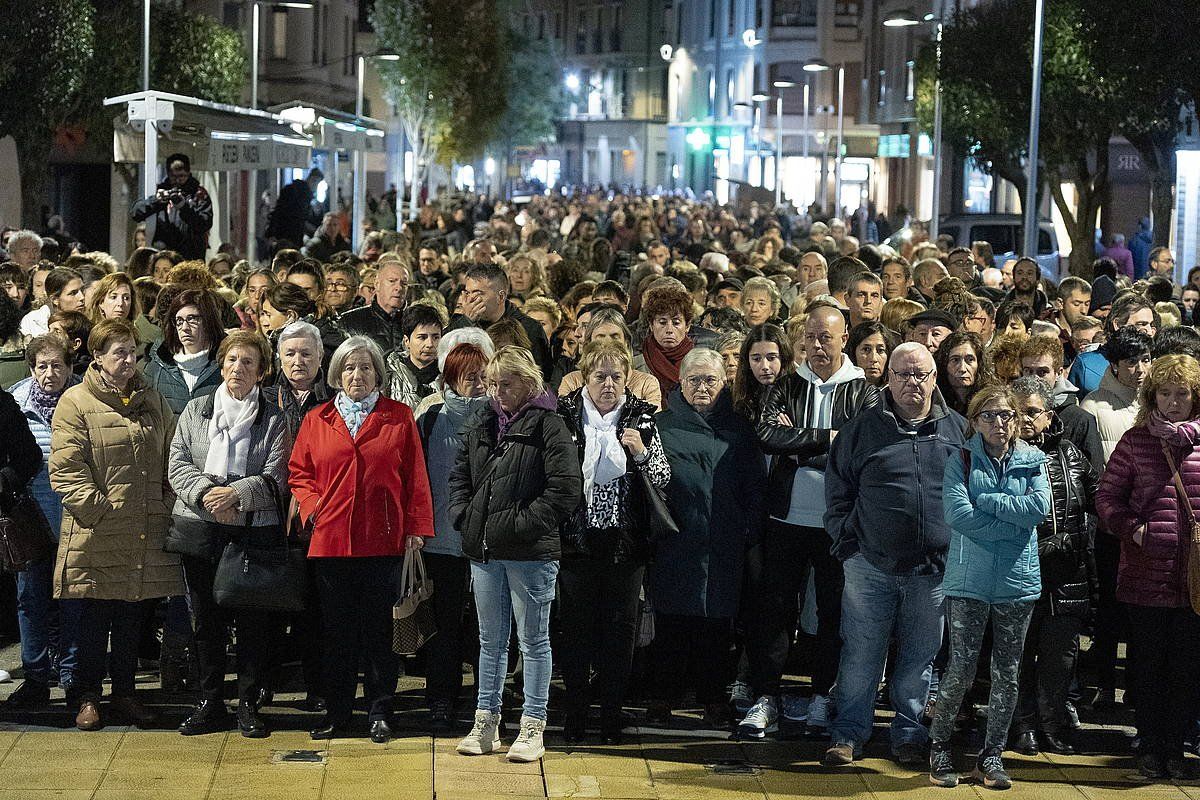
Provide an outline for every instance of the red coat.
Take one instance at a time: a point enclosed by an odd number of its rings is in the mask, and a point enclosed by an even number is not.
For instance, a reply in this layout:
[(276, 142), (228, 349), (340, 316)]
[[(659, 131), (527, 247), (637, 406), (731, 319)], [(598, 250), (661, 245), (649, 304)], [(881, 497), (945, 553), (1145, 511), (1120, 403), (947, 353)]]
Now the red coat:
[(403, 555), (405, 536), (434, 536), (432, 502), (419, 435), (410, 408), (381, 395), (354, 439), (332, 400), (312, 410), (302, 421), (291, 455), (289, 484), (304, 520), (314, 519), (314, 529), (309, 551), (309, 558), (393, 556)]
[[(1151, 434), (1144, 425), (1130, 429), (1123, 435), (1109, 459), (1096, 498), (1097, 513), (1108, 529), (1122, 540), (1117, 583), (1117, 600), (1135, 605), (1158, 607), (1186, 607), (1189, 603), (1187, 580), (1189, 529), (1183, 537), (1184, 515), (1179, 502), (1171, 471), (1161, 447), (1161, 440)], [(1200, 448), (1174, 451), (1184, 486), (1194, 509), (1200, 509)], [(1142, 544), (1133, 541), (1134, 532), (1144, 524), (1146, 528)]]

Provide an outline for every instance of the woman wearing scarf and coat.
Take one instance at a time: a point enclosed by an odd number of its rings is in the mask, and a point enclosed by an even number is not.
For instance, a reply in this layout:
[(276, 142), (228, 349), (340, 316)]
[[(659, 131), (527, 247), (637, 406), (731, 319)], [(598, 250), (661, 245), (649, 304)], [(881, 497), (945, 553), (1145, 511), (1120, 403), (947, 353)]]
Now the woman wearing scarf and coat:
[(601, 735), (605, 744), (619, 744), (621, 733), (621, 711), (632, 662), (636, 634), (639, 596), (651, 550), (646, 482), (664, 490), (672, 475), (654, 419), (655, 406), (634, 396), (627, 386), (632, 359), (624, 342), (597, 340), (585, 345), (579, 364), (585, 385), (561, 399), (559, 411), (573, 431), (582, 463), (584, 501), (563, 527), (563, 551), (559, 577), (567, 715), (563, 737), (570, 743), (580, 743), (585, 736), (592, 669), (594, 665), (601, 709)]
[(1126, 672), (1136, 693), (1135, 721), (1140, 742), (1137, 758), (1139, 771), (1147, 780), (1194, 778), (1196, 770), (1184, 756), (1184, 739), (1200, 707), (1200, 684), (1195, 677), (1195, 666), (1200, 660), (1200, 618), (1190, 606), (1188, 578), (1195, 513), (1200, 506), (1200, 365), (1188, 355), (1167, 355), (1155, 360), (1138, 393), (1139, 409), (1135, 424), (1123, 435), (1110, 456), (1096, 498), (1097, 513), (1108, 531), (1120, 539), (1120, 559), (1117, 583), (1117, 600), (1125, 604), (1129, 618), (1129, 645), (1134, 666)]
[(258, 695), (268, 665), (269, 617), (266, 611), (247, 609), (229, 611), (214, 601), (213, 587), (221, 552), (232, 536), (243, 536), (246, 546), (279, 546), (267, 532), (277, 533), (280, 521), (280, 487), (285, 483), (288, 434), (283, 414), (265, 400), (259, 384), (270, 358), (269, 346), (260, 334), (238, 330), (223, 340), (216, 356), (223, 380), (214, 393), (191, 400), (180, 416), (170, 451), (168, 478), (176, 494), (173, 528), (167, 539), (167, 550), (181, 554), (190, 601), (199, 668), (200, 694), (198, 705), (178, 730), (185, 736), (225, 731), (232, 721), (223, 701), (227, 631), (232, 624), (237, 628), (238, 703), (236, 721), (242, 736), (259, 739), (269, 733), (258, 711)]
[(387, 379), (384, 355), (375, 341), (364, 336), (351, 336), (338, 347), (330, 359), (329, 382), (338, 394), (303, 418), (288, 464), (289, 482), (303, 523), (313, 526), (308, 556), (314, 563), (322, 619), (323, 684), (328, 711), (324, 723), (310, 732), (313, 739), (324, 740), (344, 735), (351, 722), (361, 661), (371, 740), (382, 744), (392, 737), (392, 711), (400, 661), (392, 649), (392, 608), (397, 598), (401, 561), (406, 549), (418, 550), (434, 532), (432, 501), (419, 435), (410, 408), (379, 394)]
[(691, 296), (683, 287), (663, 286), (651, 290), (645, 297), (641, 314), (647, 325), (647, 335), (641, 340), (641, 354), (632, 362), (635, 370), (651, 372), (658, 380), (664, 403), (672, 390), (679, 387), (680, 366), (684, 358), (696, 345), (689, 336), (689, 325), (693, 315), (693, 301)]

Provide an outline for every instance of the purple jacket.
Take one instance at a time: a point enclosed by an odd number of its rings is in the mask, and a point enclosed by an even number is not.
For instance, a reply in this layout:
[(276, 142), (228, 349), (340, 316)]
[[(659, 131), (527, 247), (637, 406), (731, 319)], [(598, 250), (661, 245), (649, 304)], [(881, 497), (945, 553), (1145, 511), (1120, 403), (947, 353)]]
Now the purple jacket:
[(1118, 272), (1131, 278), (1134, 278), (1135, 270), (1132, 251), (1123, 246), (1111, 246), (1104, 249), (1102, 255), (1114, 260), (1118, 267)]
[[(1122, 541), (1117, 584), (1117, 599), (1134, 605), (1158, 607), (1185, 607), (1189, 605), (1187, 580), (1190, 521), (1185, 529), (1185, 512), (1179, 504), (1171, 469), (1163, 453), (1160, 439), (1152, 435), (1144, 425), (1137, 425), (1124, 434), (1113, 451), (1101, 480), (1096, 502), (1097, 512), (1109, 531)], [(1175, 449), (1174, 456), (1193, 509), (1200, 508), (1200, 449)], [(1142, 544), (1134, 543), (1133, 534), (1144, 524), (1146, 528)]]

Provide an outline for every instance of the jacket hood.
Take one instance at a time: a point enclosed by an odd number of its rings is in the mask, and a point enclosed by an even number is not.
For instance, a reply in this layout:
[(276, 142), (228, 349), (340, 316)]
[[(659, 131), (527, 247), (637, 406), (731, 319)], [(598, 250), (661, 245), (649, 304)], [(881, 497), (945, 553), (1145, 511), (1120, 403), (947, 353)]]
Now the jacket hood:
[(1065, 376), (1060, 376), (1051, 388), (1052, 402), (1055, 409), (1073, 403), (1078, 404), (1079, 388), (1070, 383)]
[(807, 361), (795, 369), (798, 375), (811, 383), (820, 384), (829, 386), (848, 382), (860, 378), (864, 378), (865, 374), (863, 370), (854, 364), (850, 358), (843, 355), (841, 366), (827, 380), (823, 380), (812, 371)]
[[(1046, 462), (1046, 456), (1043, 451), (1019, 439), (1015, 442), (1008, 458), (1008, 467), (1036, 467)], [(975, 433), (968, 440), (965, 446), (974, 454), (983, 459), (991, 458), (986, 450), (980, 433)], [(1062, 423), (1059, 421), (1060, 428)]]

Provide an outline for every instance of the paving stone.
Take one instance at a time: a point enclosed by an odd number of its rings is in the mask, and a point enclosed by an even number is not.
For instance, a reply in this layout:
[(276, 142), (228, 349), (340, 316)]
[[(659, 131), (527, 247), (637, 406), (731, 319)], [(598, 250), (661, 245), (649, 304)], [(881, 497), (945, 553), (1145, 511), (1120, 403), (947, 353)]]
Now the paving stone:
[(560, 774), (547, 774), (546, 779), (546, 792), (548, 797), (609, 798), (627, 798), (643, 800), (655, 800), (658, 796), (655, 784), (648, 777), (636, 778), (613, 776), (584, 775), (572, 776)]
[(453, 793), (474, 791), (478, 796), (515, 795), (545, 797), (545, 790), (541, 774), (478, 773), (464, 772), (437, 772), (435, 783), (439, 797), (445, 792)]

